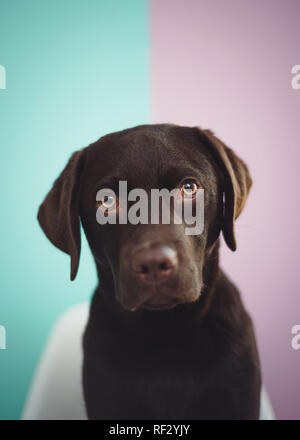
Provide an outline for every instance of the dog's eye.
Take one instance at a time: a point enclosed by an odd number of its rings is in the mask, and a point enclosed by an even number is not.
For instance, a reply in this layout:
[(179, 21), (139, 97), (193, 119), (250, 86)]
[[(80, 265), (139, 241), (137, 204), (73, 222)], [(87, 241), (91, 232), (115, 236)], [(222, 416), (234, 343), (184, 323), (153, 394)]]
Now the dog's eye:
[(183, 196), (191, 197), (195, 195), (197, 190), (199, 187), (199, 186), (196, 181), (195, 181), (191, 179), (186, 179), (188, 180), (183, 181), (181, 185), (181, 191)]
[(104, 196), (102, 200), (98, 201), (98, 206), (100, 206), (106, 209), (112, 209), (117, 203), (117, 198), (112, 195), (106, 195), (108, 196)]

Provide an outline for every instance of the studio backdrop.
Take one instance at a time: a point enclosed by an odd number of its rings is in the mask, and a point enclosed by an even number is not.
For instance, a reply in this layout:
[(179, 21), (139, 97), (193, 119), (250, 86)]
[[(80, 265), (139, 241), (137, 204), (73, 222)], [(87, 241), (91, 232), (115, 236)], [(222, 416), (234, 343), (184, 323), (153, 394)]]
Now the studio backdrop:
[(72, 153), (107, 133), (146, 123), (168, 122), (211, 129), (248, 163), (254, 182), (246, 208), (236, 224), (237, 250), (234, 254), (222, 243), (221, 263), (241, 290), (243, 299), (254, 321), (263, 373), (263, 381), (269, 393), (277, 419), (300, 418), (300, 342), (293, 340), (300, 322), (299, 220), (300, 94), (300, 4), (300, 0), (148, 0), (53, 0), (0, 0), (0, 115), (1, 181), (0, 346), (0, 419), (19, 419), (36, 366), (50, 331), (58, 316), (73, 304), (89, 301), (96, 283), (96, 270), (85, 239), (77, 279), (72, 283), (69, 278), (69, 257), (51, 246), (39, 227), (36, 217), (40, 203)]

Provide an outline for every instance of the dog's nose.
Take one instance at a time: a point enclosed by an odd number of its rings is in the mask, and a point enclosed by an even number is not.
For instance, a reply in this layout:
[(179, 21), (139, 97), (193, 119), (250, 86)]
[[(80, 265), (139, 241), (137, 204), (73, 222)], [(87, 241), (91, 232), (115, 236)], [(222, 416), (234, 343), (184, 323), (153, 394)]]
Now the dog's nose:
[(141, 250), (136, 253), (133, 258), (133, 269), (136, 273), (140, 280), (144, 282), (153, 283), (159, 283), (170, 278), (176, 270), (178, 265), (178, 261), (177, 254), (175, 250), (169, 247), (165, 246), (161, 246), (150, 249), (145, 250)]

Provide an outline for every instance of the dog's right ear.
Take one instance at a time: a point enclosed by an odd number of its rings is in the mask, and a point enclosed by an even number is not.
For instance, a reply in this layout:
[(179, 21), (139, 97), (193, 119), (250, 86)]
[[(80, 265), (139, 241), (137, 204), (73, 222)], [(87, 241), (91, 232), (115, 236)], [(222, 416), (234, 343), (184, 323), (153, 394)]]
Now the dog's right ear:
[(38, 212), (38, 220), (40, 225), (48, 239), (59, 249), (69, 254), (71, 258), (71, 280), (74, 280), (78, 269), (81, 243), (80, 232), (79, 207), (81, 184), (81, 178), (84, 166), (86, 154), (86, 150), (84, 149), (74, 153), (60, 175), (54, 183), (52, 188), (41, 205)]

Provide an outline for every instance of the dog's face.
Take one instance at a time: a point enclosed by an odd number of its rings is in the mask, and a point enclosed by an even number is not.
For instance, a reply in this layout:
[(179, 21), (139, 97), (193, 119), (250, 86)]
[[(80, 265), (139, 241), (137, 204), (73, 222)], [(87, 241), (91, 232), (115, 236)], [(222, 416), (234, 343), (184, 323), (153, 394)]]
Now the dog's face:
[[(228, 247), (235, 250), (234, 221), (242, 209), (251, 184), (251, 180), (246, 166), (236, 155), (209, 132), (194, 128), (163, 124), (142, 126), (105, 136), (85, 149), (74, 154), (42, 205), (39, 212), (39, 221), (49, 239), (58, 247), (71, 255), (72, 279), (76, 273), (79, 259), (80, 241), (79, 216), (98, 267), (109, 277), (113, 279), (116, 299), (127, 310), (158, 310), (170, 309), (181, 303), (191, 303), (198, 299), (203, 288), (203, 267), (222, 229)], [(164, 188), (170, 191), (176, 189), (176, 196), (169, 207), (179, 206), (183, 213), (188, 204), (192, 212), (198, 214), (196, 208), (200, 190), (204, 191), (204, 227), (200, 234), (190, 235), (186, 233), (188, 225), (183, 216), (181, 222), (175, 221), (175, 211), (170, 209), (170, 221), (164, 225), (160, 214), (157, 224), (151, 223), (151, 190)], [(125, 205), (118, 188), (121, 181), (127, 184), (126, 198), (131, 190), (140, 189), (148, 196), (149, 204), (146, 222), (120, 224), (119, 220)], [(97, 211), (101, 209), (108, 222), (101, 225), (96, 219)], [(113, 195), (97, 197), (105, 187), (113, 190)], [(134, 203), (130, 199), (127, 203), (128, 210)], [(115, 223), (108, 219), (115, 218)]]
[[(188, 130), (172, 130), (164, 139), (162, 131), (149, 127), (109, 136), (89, 151), (88, 163), (82, 190), (80, 214), (84, 228), (94, 256), (101, 266), (109, 265), (114, 279), (116, 296), (125, 309), (134, 310), (139, 308), (156, 309), (170, 308), (181, 302), (191, 302), (198, 299), (202, 286), (202, 270), (209, 233), (217, 238), (216, 227), (220, 213), (222, 193), (219, 189), (217, 172), (194, 135)], [(150, 202), (152, 189), (178, 189), (179, 193), (174, 203), (195, 204), (196, 200), (192, 196), (197, 188), (204, 188), (206, 221), (204, 231), (199, 235), (186, 235), (184, 217), (182, 224), (174, 224), (174, 216), (171, 210), (170, 224), (151, 224), (151, 217), (146, 224), (98, 224), (96, 220), (96, 210), (109, 206), (108, 215), (120, 214), (120, 197), (103, 197), (96, 203), (96, 193), (105, 188), (112, 189), (117, 196), (120, 181), (126, 181), (128, 191), (138, 188), (146, 191)], [(185, 193), (191, 192), (191, 197), (185, 197)], [(150, 217), (151, 205), (148, 212)]]

